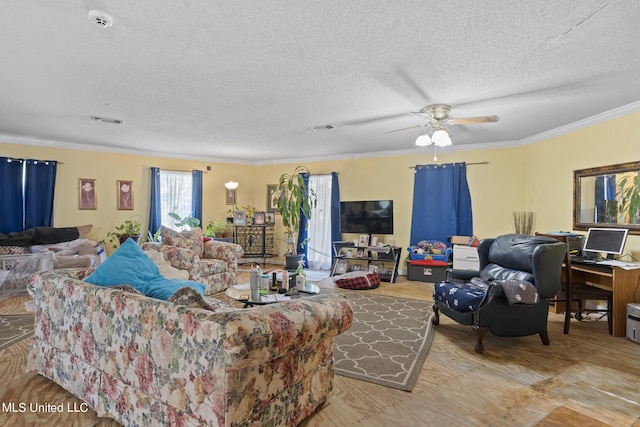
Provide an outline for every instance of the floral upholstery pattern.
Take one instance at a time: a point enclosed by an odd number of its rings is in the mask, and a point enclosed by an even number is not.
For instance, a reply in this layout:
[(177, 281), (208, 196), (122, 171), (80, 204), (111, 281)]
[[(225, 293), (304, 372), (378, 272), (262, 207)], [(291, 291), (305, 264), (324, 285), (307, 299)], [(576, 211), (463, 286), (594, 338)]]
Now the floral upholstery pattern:
[[(243, 255), (242, 247), (236, 244), (211, 240), (203, 242), (201, 229), (193, 229), (194, 234), (188, 236), (197, 236), (199, 231), (201, 245), (200, 256), (194, 249), (185, 247), (197, 245), (185, 243), (185, 237), (163, 239), (162, 243), (150, 242), (142, 243), (141, 248), (145, 251), (157, 251), (163, 253), (165, 259), (170, 262), (172, 267), (188, 271), (189, 279), (205, 284), (205, 295), (210, 295), (224, 290), (230, 286), (237, 284), (237, 269), (238, 261)], [(170, 235), (186, 233), (177, 233), (173, 230), (167, 229), (171, 231)], [(170, 242), (186, 246), (171, 245)]]
[(204, 240), (202, 230), (201, 228), (197, 228), (188, 231), (178, 232), (164, 226), (161, 226), (161, 240), (164, 244), (192, 250), (197, 256), (202, 256)]
[(100, 287), (78, 280), (92, 272), (91, 268), (38, 273), (31, 278), (29, 290), (34, 299), (36, 325), (26, 370), (46, 376), (83, 400), (101, 416), (110, 416), (125, 425), (148, 426), (182, 425), (187, 426), (295, 426), (328, 398), (332, 392), (334, 375), (333, 338), (350, 327), (353, 317), (351, 304), (338, 295), (321, 295), (253, 308), (210, 311), (151, 298), (117, 289)]

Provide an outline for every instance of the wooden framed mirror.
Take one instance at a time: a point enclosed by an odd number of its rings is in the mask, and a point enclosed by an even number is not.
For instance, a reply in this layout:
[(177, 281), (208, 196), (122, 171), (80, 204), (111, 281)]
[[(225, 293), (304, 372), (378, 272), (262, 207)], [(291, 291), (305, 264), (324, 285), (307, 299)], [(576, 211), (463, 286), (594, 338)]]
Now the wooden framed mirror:
[(627, 228), (631, 234), (640, 234), (640, 161), (632, 162), (592, 168), (574, 171), (574, 218), (573, 229), (578, 230), (587, 230), (592, 227), (611, 228)]

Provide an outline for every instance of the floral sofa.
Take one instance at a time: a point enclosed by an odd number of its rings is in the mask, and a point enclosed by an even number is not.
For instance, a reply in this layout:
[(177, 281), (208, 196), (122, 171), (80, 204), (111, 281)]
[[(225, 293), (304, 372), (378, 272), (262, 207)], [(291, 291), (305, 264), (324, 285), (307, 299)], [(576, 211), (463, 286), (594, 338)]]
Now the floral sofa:
[(29, 291), (35, 300), (35, 330), (26, 370), (46, 376), (83, 400), (101, 416), (110, 416), (124, 425), (147, 426), (185, 425), (236, 426), (293, 426), (312, 413), (332, 392), (334, 373), (333, 338), (350, 327), (354, 315), (348, 300), (336, 295), (321, 295), (247, 309), (233, 309), (220, 302), (215, 311), (155, 299), (120, 289), (98, 286), (82, 281), (94, 269), (69, 269), (39, 273), (30, 278)]
[(230, 286), (237, 284), (237, 270), (238, 260), (243, 256), (243, 250), (241, 246), (233, 243), (204, 239), (200, 228), (179, 233), (165, 227), (161, 227), (161, 233), (162, 243), (154, 242), (143, 243), (141, 247), (145, 251), (158, 251), (164, 254), (165, 259), (170, 262), (172, 267), (189, 271), (189, 280), (197, 281), (206, 285), (205, 295), (213, 294), (224, 290)]

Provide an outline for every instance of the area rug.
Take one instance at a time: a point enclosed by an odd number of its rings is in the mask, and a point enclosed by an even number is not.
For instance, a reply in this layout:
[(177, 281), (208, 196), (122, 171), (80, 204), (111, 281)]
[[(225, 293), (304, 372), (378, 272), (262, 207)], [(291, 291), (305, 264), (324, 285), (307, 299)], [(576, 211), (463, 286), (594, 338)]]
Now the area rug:
[(26, 315), (0, 315), (0, 350), (8, 346), (33, 334), (34, 330), (34, 314), (28, 314)]
[(351, 328), (334, 339), (335, 373), (341, 375), (410, 392), (415, 385), (433, 340), (433, 328), (431, 320), (433, 315), (431, 302), (377, 295), (366, 291), (351, 291), (346, 293), (353, 306), (354, 318)]

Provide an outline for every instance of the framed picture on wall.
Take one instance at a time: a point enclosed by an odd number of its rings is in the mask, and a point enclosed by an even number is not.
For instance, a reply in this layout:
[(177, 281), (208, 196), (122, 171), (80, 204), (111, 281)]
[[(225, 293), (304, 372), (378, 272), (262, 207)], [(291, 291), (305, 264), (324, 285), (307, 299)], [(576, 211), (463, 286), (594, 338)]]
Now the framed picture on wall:
[(133, 210), (133, 181), (119, 180), (117, 182), (117, 210)]
[(266, 200), (267, 212), (272, 213), (277, 213), (278, 209), (277, 208), (277, 196), (276, 191), (277, 185), (273, 184), (268, 184), (267, 189)]
[(226, 191), (226, 204), (229, 205), (235, 205), (236, 203), (236, 198), (237, 194), (236, 193), (237, 189), (225, 189)]
[(93, 210), (97, 209), (96, 188), (96, 179), (79, 178), (79, 209), (84, 210)]

